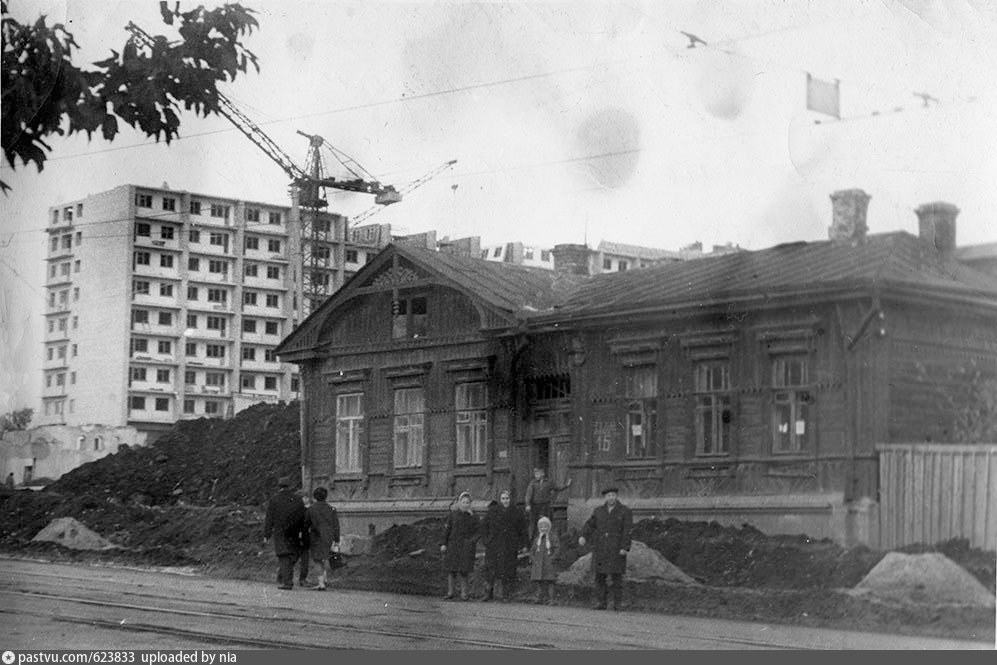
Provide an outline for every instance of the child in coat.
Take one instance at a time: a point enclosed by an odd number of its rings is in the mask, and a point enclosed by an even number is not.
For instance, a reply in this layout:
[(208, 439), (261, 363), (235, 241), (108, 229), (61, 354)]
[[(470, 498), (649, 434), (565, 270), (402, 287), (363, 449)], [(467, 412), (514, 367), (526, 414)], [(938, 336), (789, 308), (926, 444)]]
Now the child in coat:
[(557, 579), (553, 564), (553, 559), (559, 547), (559, 538), (551, 531), (552, 523), (548, 517), (544, 516), (537, 521), (537, 535), (531, 547), (531, 579), (538, 584), (538, 594), (536, 600), (537, 604), (555, 604), (551, 591), (553, 582)]

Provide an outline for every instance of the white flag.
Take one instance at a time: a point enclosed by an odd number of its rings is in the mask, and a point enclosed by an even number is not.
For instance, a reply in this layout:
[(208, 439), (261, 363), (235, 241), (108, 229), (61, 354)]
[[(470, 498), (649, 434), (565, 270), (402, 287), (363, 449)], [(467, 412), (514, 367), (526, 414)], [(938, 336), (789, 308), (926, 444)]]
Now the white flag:
[(813, 78), (808, 72), (806, 98), (807, 109), (819, 112), (840, 119), (839, 80), (831, 82)]

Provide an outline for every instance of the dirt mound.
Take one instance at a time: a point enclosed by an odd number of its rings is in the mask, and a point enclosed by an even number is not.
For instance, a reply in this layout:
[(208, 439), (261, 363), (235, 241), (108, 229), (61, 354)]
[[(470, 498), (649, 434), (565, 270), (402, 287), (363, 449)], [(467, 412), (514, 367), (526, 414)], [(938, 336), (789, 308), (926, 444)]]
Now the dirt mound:
[[(638, 541), (632, 541), (630, 553), (627, 557), (626, 580), (639, 582), (646, 581), (657, 581), (680, 584), (697, 584), (697, 582), (671, 563), (657, 551)], [(592, 568), (592, 554), (588, 553), (581, 557), (566, 571), (558, 575), (557, 581), (561, 584), (591, 584), (594, 579)]]
[(995, 596), (985, 588), (967, 571), (940, 553), (908, 554), (889, 552), (856, 586), (857, 591), (888, 599), (935, 605), (941, 604), (995, 606)]
[(102, 550), (113, 549), (118, 547), (94, 532), (73, 518), (69, 517), (62, 517), (54, 520), (31, 539), (35, 542), (53, 542), (71, 549), (82, 550)]
[(231, 419), (202, 419), (178, 422), (170, 432), (151, 446), (134, 448), (123, 447), (119, 452), (72, 470), (46, 489), (66, 495), (81, 495), (97, 492), (118, 502), (157, 505), (183, 502), (200, 505), (234, 504), (261, 505), (276, 491), (276, 480), (282, 476), (298, 477), (300, 470), (299, 413), (297, 402), (276, 405), (258, 404), (247, 409)]
[(439, 554), (439, 548), (443, 541), (445, 518), (428, 517), (409, 524), (395, 524), (374, 537), (371, 550), (372, 556), (381, 561), (390, 560), (408, 555), (421, 550), (420, 556), (430, 556), (434, 554)]

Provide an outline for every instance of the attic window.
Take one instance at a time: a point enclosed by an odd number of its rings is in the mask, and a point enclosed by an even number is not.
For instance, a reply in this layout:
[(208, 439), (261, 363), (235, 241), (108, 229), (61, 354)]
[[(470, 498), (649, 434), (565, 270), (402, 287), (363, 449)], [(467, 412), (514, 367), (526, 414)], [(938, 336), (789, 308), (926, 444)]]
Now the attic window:
[(421, 297), (402, 298), (392, 301), (392, 339), (409, 339), (425, 337), (427, 333), (427, 298)]

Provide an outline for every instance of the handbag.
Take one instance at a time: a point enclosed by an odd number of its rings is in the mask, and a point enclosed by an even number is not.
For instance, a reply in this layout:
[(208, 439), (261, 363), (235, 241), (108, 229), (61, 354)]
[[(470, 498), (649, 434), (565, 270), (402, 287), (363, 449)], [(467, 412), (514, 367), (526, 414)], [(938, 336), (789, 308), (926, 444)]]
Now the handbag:
[(337, 551), (334, 551), (329, 553), (329, 562), (330, 568), (334, 570), (345, 566), (346, 564), (341, 553)]

